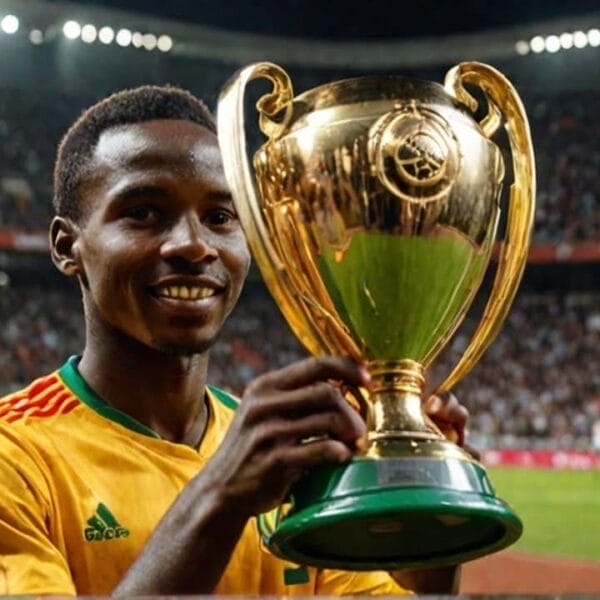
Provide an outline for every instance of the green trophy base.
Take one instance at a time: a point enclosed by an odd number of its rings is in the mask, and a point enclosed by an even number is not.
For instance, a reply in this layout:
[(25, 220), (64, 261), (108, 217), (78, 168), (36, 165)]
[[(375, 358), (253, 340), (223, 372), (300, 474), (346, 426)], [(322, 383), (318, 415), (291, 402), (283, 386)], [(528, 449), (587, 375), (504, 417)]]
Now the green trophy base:
[(418, 458), (356, 458), (346, 465), (321, 467), (311, 472), (300, 481), (293, 494), (293, 505), (266, 541), (272, 553), (297, 563), (322, 567), (352, 570), (391, 570), (400, 568), (433, 567), (460, 563), (503, 549), (518, 539), (522, 531), (522, 522), (508, 505), (496, 497), (485, 471), (480, 464), (462, 459)]

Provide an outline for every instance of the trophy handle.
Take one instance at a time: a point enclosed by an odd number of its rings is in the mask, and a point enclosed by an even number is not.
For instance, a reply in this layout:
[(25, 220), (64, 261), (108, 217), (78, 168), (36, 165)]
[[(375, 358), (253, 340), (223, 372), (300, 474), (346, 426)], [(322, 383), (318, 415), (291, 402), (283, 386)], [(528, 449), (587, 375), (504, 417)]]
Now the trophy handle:
[(477, 102), (465, 89), (462, 83), (471, 83), (481, 88), (486, 95), (489, 111), (479, 124), (484, 134), (488, 138), (495, 132), (504, 116), (511, 150), (514, 178), (510, 191), (506, 233), (504, 241), (500, 243), (498, 266), (490, 296), (481, 319), (467, 348), (458, 363), (447, 378), (438, 388), (440, 392), (449, 390), (470, 371), (496, 337), (513, 301), (525, 267), (534, 217), (535, 201), (535, 165), (530, 130), (523, 104), (512, 84), (499, 72), (490, 66), (475, 62), (465, 62), (454, 67), (447, 73), (444, 86), (447, 92), (473, 111), (477, 109)]
[(312, 354), (318, 355), (327, 353), (327, 347), (321, 335), (306, 315), (306, 309), (293, 291), (293, 287), (286, 285), (288, 278), (283, 260), (270, 240), (247, 154), (244, 112), (245, 89), (248, 83), (254, 79), (267, 78), (273, 85), (272, 92), (261, 97), (256, 105), (259, 115), (259, 126), (271, 141), (278, 139), (285, 131), (292, 116), (293, 89), (290, 79), (286, 72), (275, 64), (264, 62), (259, 62), (250, 65), (237, 72), (224, 87), (218, 100), (217, 123), (218, 136), (226, 178), (231, 188), (235, 207), (245, 232), (250, 247), (267, 286), (297, 337)]

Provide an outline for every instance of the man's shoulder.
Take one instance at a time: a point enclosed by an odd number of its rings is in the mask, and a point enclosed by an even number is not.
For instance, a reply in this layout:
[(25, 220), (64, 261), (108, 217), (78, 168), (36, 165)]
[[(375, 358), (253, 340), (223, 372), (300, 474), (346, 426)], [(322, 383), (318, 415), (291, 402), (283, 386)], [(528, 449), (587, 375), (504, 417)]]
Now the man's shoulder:
[(0, 424), (6, 425), (17, 424), (30, 424), (62, 414), (67, 414), (80, 405), (79, 401), (65, 385), (59, 375), (58, 370), (47, 375), (37, 378), (26, 387), (0, 398)]

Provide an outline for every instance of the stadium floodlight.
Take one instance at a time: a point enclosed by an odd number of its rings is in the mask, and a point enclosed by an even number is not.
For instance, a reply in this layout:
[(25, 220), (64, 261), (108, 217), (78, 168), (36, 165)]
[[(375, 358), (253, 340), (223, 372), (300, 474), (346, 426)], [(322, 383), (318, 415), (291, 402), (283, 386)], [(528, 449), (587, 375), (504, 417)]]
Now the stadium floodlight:
[(114, 30), (108, 26), (104, 26), (99, 30), (98, 34), (98, 38), (102, 44), (110, 44), (113, 40), (115, 36)]
[(554, 53), (558, 52), (561, 48), (560, 38), (556, 35), (550, 35), (545, 38), (545, 47), (546, 51), (550, 53)]
[(592, 29), (587, 32), (588, 42), (591, 47), (596, 47), (600, 46), (600, 29)]
[(534, 36), (530, 41), (530, 46), (531, 50), (535, 53), (540, 53), (544, 51), (545, 49), (545, 41), (543, 37), (541, 36)]
[(145, 49), (150, 51), (155, 49), (157, 45), (157, 39), (155, 35), (151, 33), (147, 33), (142, 36), (142, 44)]
[(79, 23), (73, 20), (68, 20), (63, 26), (63, 33), (66, 38), (72, 40), (79, 38), (81, 31), (81, 27)]
[(82, 27), (81, 32), (81, 38), (83, 42), (88, 43), (92, 43), (96, 40), (97, 36), (97, 30), (95, 26), (91, 24), (87, 24)]
[(5, 33), (9, 34), (13, 34), (17, 32), (19, 28), (19, 19), (15, 15), (9, 14), (4, 16), (0, 22), (0, 27)]
[(575, 47), (580, 49), (586, 47), (588, 44), (588, 38), (586, 34), (582, 31), (577, 31), (573, 33), (573, 42)]
[(116, 43), (120, 46), (125, 47), (131, 44), (132, 38), (132, 34), (130, 30), (124, 28), (119, 30), (116, 36)]
[(528, 42), (524, 40), (520, 40), (515, 43), (515, 48), (516, 52), (520, 55), (526, 55), (530, 52), (530, 47)]
[(43, 43), (44, 39), (44, 35), (42, 31), (38, 29), (34, 29), (30, 31), (29, 35), (29, 39), (31, 43), (35, 45), (39, 45)]
[(132, 34), (132, 38), (131, 42), (134, 47), (137, 48), (141, 48), (143, 44), (143, 37), (142, 33), (136, 31)]
[(567, 50), (573, 47), (573, 34), (568, 32), (565, 32), (561, 34), (559, 38), (560, 42), (562, 48)]
[(172, 49), (173, 45), (173, 39), (168, 35), (160, 35), (157, 41), (157, 46), (160, 51), (164, 52), (168, 52)]

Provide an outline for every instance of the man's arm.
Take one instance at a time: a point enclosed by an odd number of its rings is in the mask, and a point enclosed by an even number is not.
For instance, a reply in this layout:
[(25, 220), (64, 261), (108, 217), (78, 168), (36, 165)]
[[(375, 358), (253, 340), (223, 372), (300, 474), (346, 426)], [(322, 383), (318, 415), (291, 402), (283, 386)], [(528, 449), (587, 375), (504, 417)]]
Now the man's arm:
[(51, 507), (50, 494), (45, 477), (33, 457), (35, 453), (25, 437), (0, 423), (0, 487), (1, 491), (0, 512), (0, 595), (34, 595), (49, 594), (65, 596), (76, 594), (67, 562), (48, 530), (48, 523), (51, 519)]
[[(219, 449), (203, 470), (186, 487), (162, 520), (140, 555), (114, 591), (114, 595), (197, 594), (211, 593), (218, 583), (248, 519), (257, 514), (270, 510), (283, 502), (291, 486), (307, 469), (323, 463), (343, 463), (353, 456), (357, 440), (366, 432), (361, 418), (347, 403), (337, 387), (327, 382), (337, 380), (356, 386), (369, 384), (366, 372), (350, 360), (337, 357), (324, 357), (304, 360), (258, 378), (249, 385), (228, 432)], [(311, 437), (319, 439), (311, 444), (303, 444), (299, 441)]]
[(446, 595), (459, 593), (460, 583), (461, 565), (453, 565), (455, 566), (443, 567), (435, 569), (408, 570), (394, 571), (390, 573), (396, 582), (404, 588), (411, 590), (419, 594), (437, 594)]

